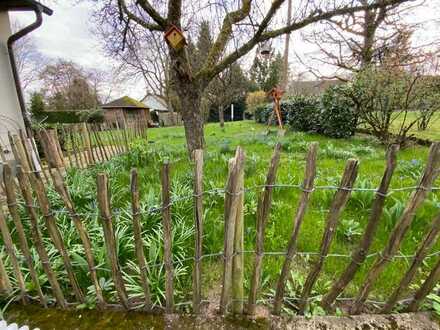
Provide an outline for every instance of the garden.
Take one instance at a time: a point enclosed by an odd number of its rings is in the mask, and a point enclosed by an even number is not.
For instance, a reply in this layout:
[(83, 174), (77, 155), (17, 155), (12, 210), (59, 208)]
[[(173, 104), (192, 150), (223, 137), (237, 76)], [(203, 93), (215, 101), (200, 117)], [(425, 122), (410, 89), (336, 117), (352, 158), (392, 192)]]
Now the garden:
[[(233, 157), (237, 146), (241, 146), (245, 152), (244, 187), (244, 252), (244, 289), (248, 293), (253, 265), (256, 235), (256, 219), (258, 196), (262, 191), (271, 156), (278, 141), (281, 145), (281, 156), (264, 243), (265, 256), (263, 262), (260, 302), (269, 308), (283, 262), (301, 190), (296, 188), (303, 182), (306, 152), (312, 142), (319, 142), (315, 185), (322, 187), (338, 187), (347, 159), (359, 159), (359, 174), (353, 191), (337, 227), (335, 237), (321, 273), (311, 295), (311, 303), (305, 315), (326, 314), (318, 302), (350, 260), (350, 255), (364, 231), (377, 189), (385, 169), (386, 147), (370, 135), (357, 134), (349, 138), (338, 139), (312, 133), (290, 131), (281, 138), (273, 131), (268, 133), (267, 126), (250, 121), (228, 122), (223, 130), (216, 124), (208, 124), (205, 129), (206, 143), (203, 186), (206, 193), (203, 198), (203, 212), (204, 224), (202, 272), (202, 299), (215, 303), (220, 293), (222, 282), (224, 231), (224, 190), (228, 172), (228, 160)], [(165, 305), (165, 280), (160, 171), (162, 163), (169, 160), (171, 175), (172, 254), (174, 269), (174, 297), (176, 309), (191, 312), (192, 276), (194, 253), (193, 163), (188, 159), (183, 128), (172, 127), (148, 130), (148, 139), (135, 139), (131, 141), (130, 152), (86, 169), (70, 168), (66, 174), (66, 183), (76, 209), (90, 236), (100, 284), (106, 301), (116, 301), (117, 297), (108, 262), (101, 221), (97, 207), (96, 177), (101, 171), (108, 174), (117, 253), (128, 295), (133, 300), (142, 301), (143, 289), (136, 259), (132, 219), (130, 184), (130, 170), (134, 167), (138, 168), (142, 235), (148, 267), (148, 276), (153, 304), (157, 307)], [(398, 161), (382, 216), (367, 259), (338, 301), (336, 313), (344, 313), (344, 303), (355, 297), (374, 259), (385, 246), (392, 230), (404, 210), (412, 190), (406, 188), (416, 186), (423, 172), (428, 154), (428, 147), (412, 145), (398, 151)], [(285, 297), (296, 298), (303, 288), (306, 277), (316, 258), (325, 226), (325, 220), (335, 193), (334, 189), (316, 189), (311, 195), (311, 201), (299, 234), (297, 245), (298, 252), (291, 267)], [(393, 291), (410, 264), (413, 256), (438, 212), (440, 204), (439, 188), (433, 190), (417, 213), (401, 245), (398, 253), (376, 282), (368, 303), (371, 309), (379, 308)], [(75, 228), (63, 203), (54, 188), (50, 187), (47, 194), (80, 285), (86, 292), (85, 303), (78, 305), (80, 309), (96, 307), (95, 291), (90, 279), (82, 245)], [(71, 292), (62, 259), (43, 230), (44, 242), (54, 271), (59, 279), (64, 292)], [(434, 265), (440, 246), (438, 241), (429, 253), (404, 298), (419, 287)], [(43, 291), (47, 292), (49, 284), (36, 250), (31, 250)], [(27, 289), (32, 294), (35, 289), (27, 269), (23, 268)], [(1, 256), (8, 272), (12, 272), (10, 261), (2, 244)], [(296, 302), (285, 303), (283, 313), (296, 314)], [(437, 307), (438, 296), (431, 294), (426, 302), (426, 308)], [(20, 200), (21, 217), (26, 220), (25, 205)], [(25, 231), (29, 232), (29, 224), (24, 219)], [(43, 229), (44, 217), (40, 215), (39, 220)], [(73, 293), (69, 294), (67, 300), (74, 300)], [(433, 187), (440, 186), (438, 179)]]

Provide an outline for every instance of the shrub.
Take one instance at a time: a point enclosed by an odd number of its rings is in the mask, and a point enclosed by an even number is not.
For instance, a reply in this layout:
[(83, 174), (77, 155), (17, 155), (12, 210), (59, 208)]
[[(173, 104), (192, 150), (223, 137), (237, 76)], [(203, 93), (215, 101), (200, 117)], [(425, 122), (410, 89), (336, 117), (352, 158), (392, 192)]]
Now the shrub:
[(281, 104), (281, 108), (285, 110), (286, 115), (282, 116), (287, 119), (287, 123), (291, 129), (299, 131), (305, 131), (320, 132), (319, 104), (319, 100), (315, 97), (296, 96), (296, 97), (291, 98)]
[(247, 94), (246, 99), (246, 112), (252, 114), (254, 114), (257, 107), (264, 105), (267, 101), (267, 97), (266, 92), (260, 90), (260, 91), (251, 92)]
[[(282, 119), (283, 124), (287, 124), (289, 128), (296, 131), (313, 132), (319, 133), (334, 138), (346, 138), (354, 135), (357, 123), (354, 104), (351, 98), (349, 98), (349, 92), (351, 92), (351, 87), (347, 85), (330, 87), (322, 96), (295, 96), (281, 102), (280, 106)], [(256, 107), (254, 113), (256, 122), (260, 123), (267, 124), (273, 110), (273, 103), (261, 105)], [(272, 124), (277, 126), (277, 121), (274, 115)]]
[(333, 86), (327, 89), (321, 97), (321, 109), (319, 117), (320, 127), (318, 131), (324, 135), (336, 138), (347, 138), (354, 135), (357, 123), (355, 107), (354, 103), (350, 97), (351, 93), (351, 86), (347, 84), (343, 85)]
[(273, 106), (274, 105), (266, 103), (268, 104), (263, 104), (256, 107), (254, 111), (254, 117), (256, 122), (258, 123), (267, 124), (268, 121), (272, 111), (273, 111)]
[(384, 144), (397, 143), (404, 146), (412, 134), (412, 129), (418, 126), (420, 130), (428, 127), (433, 113), (437, 112), (440, 107), (440, 90), (436, 85), (436, 79), (428, 76), (423, 76), (421, 72), (411, 68), (405, 69), (399, 66), (384, 64), (385, 65), (367, 67), (358, 73), (353, 82), (353, 92), (352, 96), (357, 106), (357, 112), (362, 125), (368, 129)]

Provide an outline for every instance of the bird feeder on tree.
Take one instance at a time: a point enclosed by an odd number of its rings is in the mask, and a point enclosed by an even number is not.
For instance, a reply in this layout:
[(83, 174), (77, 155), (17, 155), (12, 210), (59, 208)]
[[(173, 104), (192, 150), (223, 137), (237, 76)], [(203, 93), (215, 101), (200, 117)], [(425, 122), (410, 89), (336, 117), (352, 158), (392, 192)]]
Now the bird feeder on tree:
[[(282, 89), (278, 87), (274, 87), (268, 92), (268, 96), (272, 97), (274, 102), (274, 112), (277, 118), (279, 129), (278, 134), (282, 136), (284, 135), (284, 131), (282, 121), (281, 111), (280, 106), (280, 102), (281, 98), (284, 93)], [(268, 125), (270, 126), (272, 119), (273, 113), (272, 113), (269, 119)]]
[(272, 47), (270, 42), (268, 41), (266, 41), (261, 44), (259, 48), (259, 52), (262, 57), (266, 59), (270, 58), (270, 57), (272, 54)]
[(171, 25), (169, 29), (165, 32), (165, 39), (167, 42), (173, 49), (178, 50), (182, 49), (186, 44), (186, 39), (182, 32), (179, 28), (174, 25)]

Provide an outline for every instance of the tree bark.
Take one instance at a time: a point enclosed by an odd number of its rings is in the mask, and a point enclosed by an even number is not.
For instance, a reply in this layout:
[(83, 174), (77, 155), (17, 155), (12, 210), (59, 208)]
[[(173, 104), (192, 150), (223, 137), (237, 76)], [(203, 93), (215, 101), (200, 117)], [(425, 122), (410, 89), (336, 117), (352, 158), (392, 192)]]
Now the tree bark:
[(203, 114), (200, 107), (201, 97), (201, 90), (189, 82), (182, 82), (180, 86), (181, 90), (179, 92), (182, 104), (182, 117), (185, 131), (188, 153), (191, 156), (194, 150), (199, 149), (204, 149), (205, 144), (204, 135), (204, 123)]
[(222, 105), (220, 105), (219, 108), (219, 117), (220, 127), (223, 128), (224, 128), (224, 109)]

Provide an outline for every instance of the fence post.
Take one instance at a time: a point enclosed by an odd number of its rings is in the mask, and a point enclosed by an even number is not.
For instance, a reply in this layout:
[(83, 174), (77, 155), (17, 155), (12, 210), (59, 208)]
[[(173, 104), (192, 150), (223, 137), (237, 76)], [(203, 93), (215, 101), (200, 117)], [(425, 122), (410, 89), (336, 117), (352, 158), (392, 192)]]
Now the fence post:
[(46, 156), (46, 160), (49, 168), (54, 168), (59, 169), (64, 166), (61, 160), (60, 155), (56, 146), (56, 142), (54, 140), (52, 135), (47, 130), (43, 129), (39, 131), (39, 134), (40, 140), (45, 156)]
[(25, 258), (28, 269), (41, 303), (45, 307), (47, 307), (46, 299), (41, 289), (37, 273), (33, 264), (33, 260), (30, 251), (23, 225), (18, 211), (18, 206), (16, 196), (15, 187), (15, 183), (12, 175), (12, 171), (10, 165), (5, 163), (3, 166), (3, 181), (5, 189), (6, 199), (7, 204), (9, 212), (13, 220), (19, 241), (21, 251)]
[(425, 258), (433, 246), (436, 242), (436, 239), (440, 230), (440, 214), (438, 214), (433, 221), (431, 228), (420, 245), (415, 255), (409, 268), (390, 297), (388, 299), (381, 311), (381, 313), (390, 313), (395, 305), (403, 290), (404, 290), (408, 287), (416, 273), (417, 269), (422, 263)]
[(196, 315), (200, 313), (201, 294), (201, 275), (202, 271), (201, 267), (203, 230), (203, 160), (203, 149), (198, 149), (193, 152), (194, 166), (194, 197), (195, 229), (195, 256), (193, 278), (193, 310)]
[(61, 198), (77, 230), (83, 246), (85, 255), (89, 270), (91, 279), (95, 289), (96, 297), (97, 295), (98, 306), (102, 308), (105, 306), (105, 302), (99, 282), (96, 270), (96, 267), (93, 255), (90, 239), (84, 226), (81, 220), (74, 207), (72, 200), (68, 191), (64, 183), (64, 181), (59, 171), (55, 169), (52, 171), (49, 170), (52, 177), (52, 181), (56, 190)]
[[(68, 130), (68, 132), (72, 146), (72, 149), (75, 161), (75, 164), (77, 168), (83, 168), (83, 166), (81, 162), (80, 164), (81, 155), (78, 154), (78, 148), (76, 143), (75, 130), (75, 126), (70, 126)], [(79, 156), (80, 158), (77, 157)]]
[(108, 184), (108, 179), (106, 173), (99, 173), (97, 176), (97, 193), (98, 205), (100, 213), (101, 222), (103, 227), (104, 239), (111, 267), (112, 275), (117, 294), (122, 305), (125, 309), (129, 309), (129, 303), (124, 283), (121, 272), (117, 254), (116, 245), (112, 221)]
[(33, 158), (35, 162), (35, 167), (38, 167), (37, 172), (41, 172), (42, 173), (45, 180), (45, 182), (49, 182), (49, 179), (46, 172), (45, 173), (44, 167), (41, 160), (37, 146), (35, 141), (36, 141), (32, 131), (30, 133), (31, 135), (29, 140), (31, 157), (33, 157)]
[(285, 284), (290, 270), (290, 266), (296, 251), (297, 241), (302, 222), (304, 218), (309, 202), (311, 194), (313, 190), (316, 173), (316, 164), (318, 145), (317, 143), (312, 143), (309, 148), (307, 156), (304, 180), (302, 186), (302, 191), (298, 207), (294, 217), (292, 233), (288, 245), (287, 252), (278, 281), (274, 301), (274, 307), (273, 314), (279, 315), (281, 311), (285, 289)]
[(244, 159), (238, 171), (237, 190), (238, 196), (234, 237), (234, 253), (232, 263), (232, 312), (235, 314), (243, 314), (244, 297), (244, 287), (243, 289), (244, 281), (244, 193), (245, 195), (244, 186)]
[(21, 166), (17, 166), (17, 176), (21, 191), (27, 210), (30, 220), (32, 237), (44, 271), (46, 274), (54, 295), (57, 302), (63, 309), (67, 307), (67, 304), (57, 279), (50, 265), (49, 258), (43, 243), (42, 236), (38, 227), (38, 218), (33, 205), (33, 200), (28, 178), (22, 170)]
[(5, 268), (2, 258), (1, 253), (0, 256), (0, 295), (2, 295), (6, 296), (10, 294), (12, 290), (11, 282), (10, 281)]
[(87, 123), (83, 122), (81, 125), (82, 134), (80, 135), (83, 139), (84, 144), (87, 151), (88, 158), (89, 160), (89, 165), (92, 164), (96, 163), (96, 161), (93, 152), (91, 142), (91, 138), (89, 129)]
[(363, 262), (364, 262), (369, 249), (372, 242), (382, 214), (384, 205), (392, 177), (397, 164), (396, 157), (399, 146), (397, 145), (391, 145), (387, 152), (387, 164), (381, 182), (377, 191), (367, 225), (363, 235), (356, 249), (353, 253), (349, 264), (342, 273), (338, 280), (334, 283), (328, 293), (322, 299), (321, 304), (326, 310), (330, 310), (331, 306), (335, 300), (353, 278)]
[(131, 183), (132, 215), (133, 229), (135, 245), (135, 249), (138, 261), (138, 263), (144, 294), (145, 307), (147, 311), (151, 311), (152, 305), (148, 280), (148, 267), (145, 260), (144, 249), (143, 243), (141, 235), (142, 231), (140, 221), (141, 218), (140, 211), (139, 190), (138, 185), (138, 175), (137, 171), (134, 167), (131, 171)]
[(26, 158), (26, 162), (28, 163), (31, 170), (35, 170), (35, 167), (32, 158), (31, 154), (29, 153), (28, 146), (28, 142), (27, 138), (22, 129), (19, 129), (19, 132), (18, 137), (20, 141), (23, 148), (23, 153)]
[(17, 161), (25, 172), (29, 172), (31, 171), (31, 167), (27, 160), (27, 158), (19, 137), (16, 135), (11, 135), (8, 131), (8, 135), (12, 151), (14, 155), (15, 160)]
[(400, 246), (401, 242), (413, 219), (417, 210), (421, 206), (439, 173), (438, 168), (440, 161), (440, 142), (436, 142), (431, 145), (429, 152), (428, 160), (422, 177), (418, 185), (416, 190), (412, 193), (410, 198), (402, 215), (396, 224), (385, 247), (377, 258), (367, 274), (364, 282), (350, 310), (351, 314), (357, 314), (361, 312), (364, 303), (367, 299), (373, 285), (385, 267), (395, 254)]
[(91, 152), (92, 151), (88, 148), (89, 144), (86, 143), (87, 139), (87, 128), (84, 122), (79, 127), (77, 127), (77, 134), (79, 142), (80, 147), (79, 147), (82, 157), (83, 157), (86, 164), (86, 167), (93, 164), (93, 158)]
[(226, 187), (224, 209), (225, 225), (224, 248), (224, 258), (223, 281), (220, 303), (220, 311), (222, 314), (226, 313), (231, 300), (232, 277), (235, 234), (235, 225), (237, 214), (238, 204), (240, 200), (240, 194), (244, 192), (239, 190), (239, 175), (244, 163), (244, 153), (241, 147), (237, 147), (236, 153), (234, 158), (230, 159), (228, 164), (229, 168), (229, 172)]
[(60, 143), (57, 128), (59, 126), (56, 126), (56, 128), (52, 130), (49, 130), (49, 133), (53, 139), (54, 142), (60, 158), (61, 160), (62, 167), (63, 167), (67, 168), (66, 163), (64, 158), (64, 154)]
[[(23, 275), (21, 271), (20, 265), (16, 255), (14, 246), (8, 226), (6, 222), (6, 219), (2, 209), (0, 209), (0, 229), (2, 236), (4, 245), (6, 251), (9, 256), (14, 272), (17, 283), (20, 291), (22, 303), (27, 304), (26, 290), (25, 283)], [(1, 203), (0, 206), (4, 206)]]
[(335, 194), (327, 217), (325, 230), (322, 238), (318, 260), (309, 273), (305, 282), (301, 296), (301, 299), (299, 305), (299, 313), (303, 315), (308, 304), (308, 299), (313, 287), (317, 280), (320, 272), (324, 263), (325, 258), (329, 252), (331, 243), (335, 234), (339, 218), (349, 198), (352, 188), (357, 176), (358, 168), (358, 161), (353, 159), (349, 159), (346, 164), (339, 188)]
[(54, 245), (60, 254), (74, 293), (79, 302), (83, 303), (85, 300), (84, 295), (79, 285), (74, 271), (62, 236), (56, 224), (56, 220), (51, 211), (51, 207), (48, 199), (44, 185), (40, 178), (35, 177), (31, 172), (27, 177), (34, 191), (49, 234), (52, 240)]
[(64, 144), (66, 151), (67, 156), (69, 165), (69, 167), (73, 167), (72, 159), (71, 154), (68, 138), (68, 136), (64, 127), (64, 124), (61, 124), (61, 128), (62, 136), (64, 140)]
[(166, 313), (172, 313), (174, 308), (173, 287), (173, 276), (172, 247), (172, 228), (171, 217), (170, 178), (170, 166), (168, 161), (165, 161), (162, 167), (161, 174), (162, 196), (162, 215), (164, 247), (165, 280)]
[[(45, 190), (44, 185), (40, 177), (35, 175), (30, 171), (30, 167), (24, 152), (24, 147), (18, 137), (14, 134), (13, 139), (14, 143), (12, 147), (17, 158), (20, 164), (26, 164), (27, 171), (22, 175), (26, 178), (23, 182), (27, 185), (29, 181), (34, 190), (46, 224), (47, 229), (56, 248), (62, 257), (64, 265), (75, 295), (80, 302), (84, 302), (84, 296), (79, 286), (68, 255), (61, 235), (56, 225), (55, 219), (51, 213), (48, 199)], [(30, 196), (30, 204), (32, 204), (32, 196)]]
[(415, 293), (413, 298), (408, 306), (405, 310), (405, 312), (414, 312), (418, 311), (419, 307), (422, 302), (426, 297), (434, 288), (440, 279), (440, 258), (431, 271), (429, 275), (425, 280), (420, 288)]
[(269, 218), (272, 201), (273, 186), (275, 182), (280, 159), (281, 144), (277, 142), (270, 164), (266, 178), (264, 192), (259, 196), (256, 220), (256, 249), (254, 265), (248, 301), (248, 314), (253, 315), (255, 314), (257, 297), (260, 285), (262, 264), (263, 260), (265, 228)]

